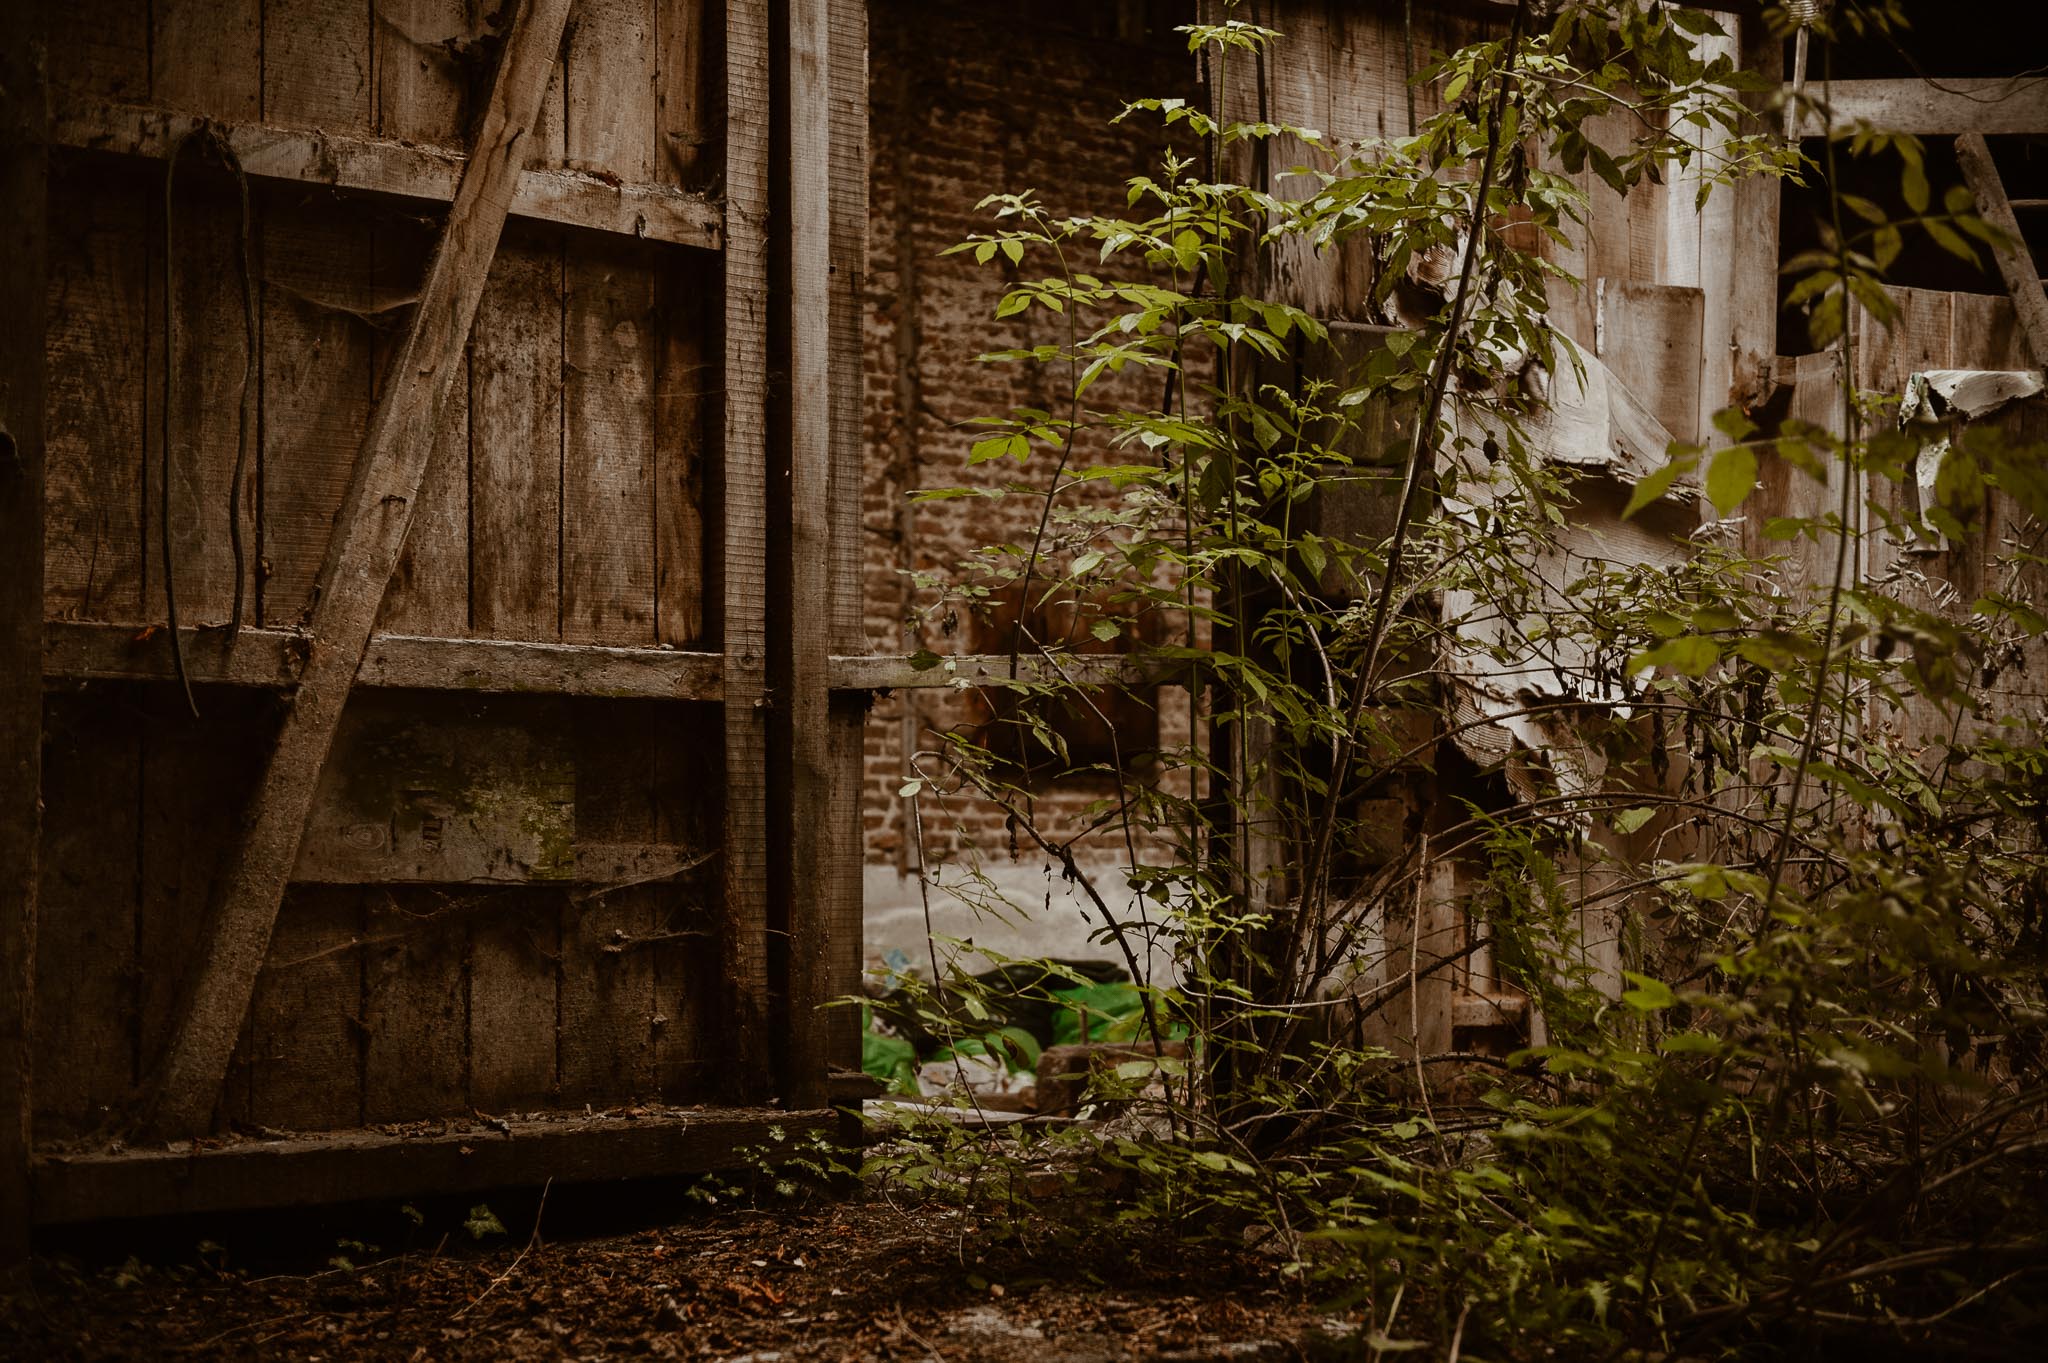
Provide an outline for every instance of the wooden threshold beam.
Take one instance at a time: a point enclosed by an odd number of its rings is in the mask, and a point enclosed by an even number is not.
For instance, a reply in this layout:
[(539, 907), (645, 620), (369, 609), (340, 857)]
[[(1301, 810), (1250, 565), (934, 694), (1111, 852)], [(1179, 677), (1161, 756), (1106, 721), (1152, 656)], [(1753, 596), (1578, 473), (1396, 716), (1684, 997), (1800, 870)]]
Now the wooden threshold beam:
[[(2048, 134), (2048, 84), (2033, 78), (1944, 79), (1939, 87), (1918, 78), (1835, 80), (1826, 86), (1810, 81), (1804, 88), (1805, 98), (1825, 102), (1834, 125), (1841, 128), (1860, 121), (1891, 131), (1920, 135), (1959, 134), (1968, 131), (1991, 135)], [(1822, 136), (1826, 125), (1817, 108), (1800, 112), (1797, 134), (1802, 137)]]
[(298, 1207), (554, 1183), (572, 1184), (691, 1174), (744, 1167), (752, 1147), (772, 1147), (772, 1127), (788, 1138), (836, 1134), (838, 1114), (832, 1110), (726, 1109), (658, 1109), (636, 1116), (602, 1115), (514, 1121), (426, 1136), (401, 1136), (359, 1129), (197, 1148), (190, 1142), (122, 1152), (39, 1156), (32, 1165), (34, 1221), (45, 1226), (106, 1219)]
[[(592, 697), (717, 701), (723, 696), (723, 658), (718, 653), (514, 641), (377, 634), (371, 638), (355, 680), (358, 687), (543, 694)], [(50, 622), (44, 629), (43, 676), (46, 684), (85, 680), (171, 680), (174, 676), (168, 633), (161, 628), (78, 622)], [(224, 631), (183, 629), (185, 664), (194, 683), (283, 688), (296, 686), (309, 642), (308, 635), (278, 630), (244, 629), (230, 647)]]
[[(455, 150), (378, 138), (245, 122), (222, 122), (154, 107), (104, 101), (86, 101), (61, 105), (53, 118), (52, 142), (67, 148), (160, 160), (167, 159), (180, 140), (210, 121), (251, 176), (445, 204), (453, 201), (467, 158)], [(660, 185), (620, 183), (574, 170), (533, 168), (519, 175), (511, 206), (513, 216), (716, 251), (723, 243), (723, 210), (707, 197)]]
[(207, 1129), (264, 959), (325, 762), (411, 523), (441, 418), (463, 362), (470, 332), (563, 35), (570, 0), (525, 0), (513, 21), (474, 143), (382, 398), (374, 409), (318, 575), (306, 660), (273, 749), (218, 882), (217, 900), (160, 1069), (148, 1082), (141, 1127), (149, 1136), (191, 1136)]
[(2017, 317), (2036, 365), (2048, 365), (2048, 298), (1982, 133), (1971, 132), (1957, 139), (1956, 147), (1962, 172), (1985, 222), (2006, 236), (2006, 243), (1991, 248), (2013, 301)]

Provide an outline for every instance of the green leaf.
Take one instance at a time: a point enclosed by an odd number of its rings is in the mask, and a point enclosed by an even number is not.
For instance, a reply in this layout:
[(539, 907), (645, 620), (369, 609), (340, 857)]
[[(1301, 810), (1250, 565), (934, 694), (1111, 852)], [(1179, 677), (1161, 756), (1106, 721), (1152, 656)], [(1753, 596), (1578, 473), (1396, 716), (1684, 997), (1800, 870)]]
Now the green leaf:
[(912, 778), (901, 785), (897, 793), (900, 798), (912, 798), (919, 794), (923, 783), (920, 778)]
[(1629, 667), (1631, 673), (1657, 667), (1670, 667), (1684, 675), (1692, 677), (1702, 676), (1717, 664), (1721, 656), (1721, 647), (1714, 639), (1697, 636), (1682, 636), (1667, 640), (1655, 647), (1632, 658)]
[(1623, 810), (1614, 815), (1612, 823), (1615, 830), (1625, 835), (1634, 833), (1648, 822), (1654, 815), (1655, 807), (1643, 806)]
[(1728, 516), (1741, 506), (1755, 488), (1759, 465), (1754, 450), (1745, 444), (1724, 448), (1713, 456), (1705, 481), (1705, 491), (1721, 516)]
[(1117, 638), (1121, 632), (1121, 627), (1115, 620), (1103, 619), (1095, 622), (1090, 628), (1091, 635), (1100, 642), (1108, 642)]
[(1680, 456), (1672, 459), (1662, 468), (1637, 481), (1623, 513), (1625, 519), (1631, 517), (1663, 496), (1680, 475), (1691, 471), (1696, 465), (1696, 456)]
[(1678, 1003), (1677, 997), (1668, 985), (1651, 977), (1630, 971), (1623, 971), (1625, 978), (1637, 987), (1626, 991), (1621, 996), (1621, 1001), (1633, 1010), (1646, 1013), (1670, 1008)]

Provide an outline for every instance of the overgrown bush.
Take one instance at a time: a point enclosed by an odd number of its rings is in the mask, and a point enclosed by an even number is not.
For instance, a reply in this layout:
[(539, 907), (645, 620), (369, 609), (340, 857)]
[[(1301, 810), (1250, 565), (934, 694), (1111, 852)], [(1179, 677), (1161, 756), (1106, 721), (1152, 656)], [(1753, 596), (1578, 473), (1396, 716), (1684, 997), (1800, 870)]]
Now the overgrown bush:
[[(2022, 1352), (2042, 1271), (2045, 825), (2043, 453), (1997, 425), (1912, 424), (1845, 375), (1833, 427), (1729, 409), (1706, 446), (1673, 445), (1660, 466), (1587, 474), (1549, 458), (1545, 401), (1587, 365), (1545, 315), (1560, 270), (1537, 249), (1584, 210), (1567, 174), (1588, 163), (1615, 190), (1675, 175), (1704, 195), (1745, 174), (1831, 178), (1835, 157), (1893, 157), (1911, 219), (1837, 192), (1819, 249), (1787, 269), (1816, 348), (1850, 345), (1852, 308), (1889, 316), (1883, 273), (1905, 249), (1980, 254), (1994, 239), (1964, 190), (1935, 203), (1913, 138), (1836, 128), (1820, 166), (1768, 134), (1759, 82), (1701, 50), (1718, 29), (1701, 13), (1621, 0), (1515, 8), (1506, 32), (1434, 66), (1445, 107), (1408, 136), (1339, 147), (1314, 130), (1223, 119), (1175, 100), (1130, 107), (1199, 151), (1131, 183), (1123, 216), (1059, 216), (1031, 192), (990, 196), (994, 227), (958, 248), (1011, 273), (996, 315), (1045, 308), (1062, 319), (1062, 342), (981, 358), (1048, 369), (1068, 405), (989, 416), (970, 458), (1015, 463), (1010, 483), (923, 494), (1030, 499), (1038, 531), (925, 583), (956, 611), (1004, 597), (1063, 607), (1064, 638), (1015, 627), (1006, 755), (957, 734), (921, 754), (904, 792), (921, 807), (949, 789), (1000, 803), (1018, 835), (1074, 879), (1133, 971), (1155, 944), (1172, 951), (1178, 982), (1148, 991), (1147, 1029), (1191, 1028), (1191, 1059), (1167, 1065), (1169, 1097), (1107, 1127), (890, 1146), (884, 1173), (1016, 1204), (1077, 1148), (1105, 1214), (1272, 1245), (1282, 1265), (1370, 1312), (1374, 1350), (1421, 1343), (1467, 1357), (1579, 1357), (1886, 1346)], [(1124, 851), (1129, 903), (1096, 884), (1074, 840), (1034, 819), (1034, 790), (1072, 767), (1051, 712), (1091, 704), (1076, 643), (1130, 637), (1151, 616), (1128, 672), (1194, 692), (1202, 729), (1138, 765), (1119, 753), (1091, 827)], [(1354, 250), (1365, 243), (1390, 327), (1344, 334), (1273, 295), (1276, 254)], [(1430, 1053), (1421, 1018), (1480, 959), (1495, 995), (1529, 999), (1512, 1044), (1494, 1027)], [(1773, 461), (1827, 489), (1825, 510), (1760, 527), (1786, 553), (1745, 554), (1736, 519)], [(1228, 92), (1281, 36), (1234, 19), (1188, 30), (1216, 91)], [(1913, 536), (1978, 542), (1991, 588), (1962, 600), (1895, 549)], [(1614, 511), (1685, 551), (1648, 566), (1569, 538)], [(922, 1025), (967, 1036), (989, 1029), (990, 1006), (959, 982), (916, 998)], [(1101, 377), (1156, 374), (1157, 405), (1090, 406)], [(1815, 31), (1821, 71), (1834, 33), (1901, 22), (1882, 7), (1842, 6)], [(1588, 122), (1618, 108), (1638, 114), (1626, 148), (1591, 141)], [(1374, 530), (1345, 529), (1329, 508), (1364, 488)], [(1273, 193), (1281, 155), (1301, 155), (1313, 192)], [(1423, 919), (1448, 903), (1465, 924), (1430, 936)]]

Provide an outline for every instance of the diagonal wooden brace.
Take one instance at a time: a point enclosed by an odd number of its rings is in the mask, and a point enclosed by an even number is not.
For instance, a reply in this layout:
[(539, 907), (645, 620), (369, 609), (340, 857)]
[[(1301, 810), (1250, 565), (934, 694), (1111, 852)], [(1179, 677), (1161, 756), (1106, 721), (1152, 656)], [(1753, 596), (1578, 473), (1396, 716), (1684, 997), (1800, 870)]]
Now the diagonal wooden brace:
[(1959, 137), (1956, 144), (1960, 165), (1984, 221), (2005, 235), (2006, 241), (1992, 249), (2012, 298), (2019, 323), (2028, 342), (2035, 366), (2048, 366), (2048, 294), (2033, 263), (1983, 134), (1972, 132)]
[(206, 944), (185, 994), (167, 1052), (147, 1091), (140, 1124), (143, 1135), (164, 1138), (199, 1134), (210, 1121), (273, 931), (322, 768), (409, 528), (435, 432), (457, 375), (490, 266), (525, 162), (524, 151), (561, 42), (570, 0), (523, 0), (508, 37), (488, 104), (426, 278), (416, 311), (369, 426), (317, 581), (308, 652), (299, 685), (219, 885)]

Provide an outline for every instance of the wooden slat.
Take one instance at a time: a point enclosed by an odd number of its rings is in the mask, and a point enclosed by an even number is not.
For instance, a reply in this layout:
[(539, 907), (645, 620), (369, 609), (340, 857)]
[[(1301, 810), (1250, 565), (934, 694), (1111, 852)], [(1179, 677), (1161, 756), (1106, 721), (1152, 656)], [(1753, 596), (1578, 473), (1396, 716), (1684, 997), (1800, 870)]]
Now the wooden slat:
[(722, 36), (715, 23), (717, 10), (710, 0), (657, 0), (659, 44), (656, 79), (659, 116), (657, 128), (657, 174), (662, 183), (699, 189), (715, 180), (722, 158), (718, 122), (722, 106), (719, 77)]
[(509, 231), (488, 280), (471, 342), (469, 407), (471, 427), (470, 463), (471, 627), (476, 634), (494, 638), (544, 640), (560, 637), (561, 499), (563, 428), (563, 250), (559, 232)]
[(748, 1149), (768, 1145), (770, 1128), (779, 1128), (792, 1144), (812, 1133), (831, 1133), (836, 1113), (711, 1108), (506, 1122), (509, 1131), (485, 1127), (424, 1136), (355, 1131), (327, 1136), (194, 1148), (188, 1143), (112, 1154), (44, 1155), (35, 1163), (33, 1217), (41, 1225), (101, 1219), (320, 1205), (368, 1199), (394, 1200), (432, 1193), (459, 1194), (509, 1186), (602, 1182), (743, 1167)]
[(323, 1130), (354, 1126), (363, 1120), (363, 981), (364, 891), (355, 887), (301, 886), (287, 893), (277, 917), (269, 955), (254, 986), (247, 1024), (248, 1120), (264, 1128), (291, 1130)]
[(829, 505), (832, 481), (831, 326), (831, 97), (827, 0), (789, 0), (787, 108), (777, 113), (789, 129), (789, 154), (784, 164), (776, 215), (787, 222), (786, 286), (781, 299), (789, 360), (787, 526), (779, 545), (788, 598), (777, 612), (783, 627), (771, 646), (780, 656), (778, 718), (788, 727), (786, 782), (770, 788), (772, 836), (788, 845), (776, 868), (785, 876), (788, 972), (783, 1100), (799, 1107), (821, 1104), (830, 1063), (824, 1007), (830, 987), (828, 884), (831, 843), (831, 745), (826, 665), (835, 624), (829, 609), (832, 526)]
[(566, 266), (562, 475), (561, 635), (565, 641), (621, 646), (655, 644), (655, 269), (649, 248), (633, 243), (585, 239), (569, 242)]
[[(148, 59), (153, 103), (185, 113), (226, 120), (253, 120), (260, 116), (262, 93), (262, 0), (154, 0), (149, 9), (151, 27)], [(53, 141), (66, 144), (62, 114), (53, 120)], [(165, 152), (177, 133), (165, 142)]]
[(1596, 354), (1632, 393), (1646, 395), (1651, 412), (1673, 437), (1688, 442), (1698, 439), (1703, 295), (1699, 289), (1603, 278), (1596, 283)]
[[(447, 149), (368, 136), (273, 126), (243, 119), (217, 126), (250, 175), (439, 204), (453, 200), (464, 166), (463, 155)], [(519, 177), (511, 208), (514, 215), (602, 232), (717, 250), (722, 238), (722, 210), (705, 195), (653, 184), (619, 182), (603, 175), (568, 170), (528, 168)], [(66, 102), (56, 113), (51, 134), (58, 146), (158, 159), (200, 123), (193, 115), (116, 102)]]
[[(1961, 168), (1986, 223), (2004, 235), (2005, 241), (1992, 248), (2035, 363), (2048, 365), (2048, 296), (2019, 227), (1982, 133), (1995, 130), (1974, 122), (1968, 125), (1979, 129), (1959, 138), (1956, 145)], [(2045, 113), (2040, 126), (2033, 131), (2048, 133), (2048, 85), (2035, 81), (2028, 87), (2038, 93)]]
[(538, 108), (567, 14), (568, 0), (531, 0), (514, 23), (477, 141), (418, 304), (408, 341), (394, 364), (397, 377), (377, 407), (320, 577), (309, 658), (247, 825), (223, 875), (221, 900), (185, 1011), (151, 1098), (145, 1124), (156, 1133), (202, 1131), (219, 1092), (236, 1031), (247, 1011), (320, 770), (408, 527), (435, 425), (451, 388), (512, 196), (518, 165), (515, 151)]
[(658, 262), (653, 423), (654, 528), (656, 641), (663, 645), (692, 646), (704, 638), (707, 573), (705, 514), (706, 469), (715, 458), (717, 291), (712, 258), (669, 253)]
[[(2048, 85), (2032, 77), (2005, 78), (1947, 78), (1937, 83), (1917, 78), (1837, 80), (1826, 86), (1810, 79), (1804, 93), (1815, 101), (1824, 101), (1836, 127), (1863, 121), (1888, 131), (1921, 135), (1971, 133), (1978, 135), (2048, 135)], [(1827, 122), (1818, 109), (1803, 112), (1797, 132), (1800, 137), (1822, 136)]]
[(765, 373), (767, 356), (769, 29), (765, 0), (726, 0), (726, 179), (730, 208), (725, 253), (724, 456), (718, 473), (722, 526), (720, 642), (724, 660), (726, 794), (722, 920), (726, 1014), (730, 1020), (735, 1085), (758, 1085), (766, 1067), (767, 920), (766, 683), (767, 466)]
[(371, 80), (373, 40), (371, 7), (358, 3), (338, 3), (334, 0), (263, 0), (263, 114), (268, 121), (319, 128), (324, 133), (368, 129), (372, 123), (373, 93)]
[(557, 888), (499, 891), (489, 912), (471, 918), (468, 967), (468, 1045), (470, 1102), (483, 1111), (529, 1110), (545, 1105), (557, 1085), (558, 970), (562, 908), (566, 893)]
[(375, 0), (374, 14), (376, 130), (386, 138), (458, 148), (462, 141), (470, 102), (468, 74), (461, 57), (487, 32), (483, 8), (469, 0)]
[(144, 425), (144, 335), (148, 196), (138, 178), (73, 176), (57, 180), (50, 199), (51, 241), (47, 297), (48, 319), (46, 614), (53, 618), (141, 620), (145, 568), (142, 526)]
[[(971, 655), (946, 655), (933, 667), (918, 667), (911, 655), (833, 656), (828, 662), (831, 689), (838, 690), (889, 690), (948, 687), (983, 683), (1008, 684), (1010, 660), (1007, 654)], [(1175, 669), (1164, 667), (1155, 670), (1130, 658), (1106, 654), (1063, 656), (1056, 667), (1041, 658), (1026, 656), (1018, 658), (1018, 678), (1036, 683), (1066, 679), (1082, 685), (1137, 684), (1172, 681)], [(1184, 679), (1186, 665), (1183, 661), (1178, 668)]]
[(69, 0), (61, 4), (44, 3), (49, 31), (49, 86), (53, 100), (80, 95), (128, 101), (147, 101), (150, 91), (151, 0)]
[[(836, 654), (865, 651), (864, 580), (865, 403), (864, 294), (868, 215), (868, 150), (867, 7), (864, 0), (829, 0), (829, 68), (831, 87), (831, 267), (830, 330), (831, 438), (829, 491), (831, 648)], [(826, 878), (828, 947), (827, 992), (833, 998), (857, 994), (863, 961), (865, 835), (863, 825), (864, 733), (869, 697), (836, 697), (831, 711), (830, 802), (823, 816), (830, 829)], [(827, 1054), (831, 1068), (859, 1070), (860, 1049), (858, 1012), (839, 1007), (828, 1014)]]
[(363, 1040), (362, 1120), (370, 1124), (464, 1115), (468, 1109), (469, 998), (466, 988), (469, 940), (467, 919), (445, 891), (413, 887), (380, 887), (365, 898), (361, 965)]
[(0, 249), (7, 264), (0, 278), (0, 399), (0, 1265), (12, 1265), (28, 1251), (28, 1161), (31, 1142), (33, 1001), (35, 977), (42, 709), (41, 690), (29, 673), (43, 614), (45, 486), (45, 334), (47, 146), (46, 38), (44, 6), (16, 4), (0, 9)]
[(564, 151), (567, 166), (642, 184), (654, 181), (657, 173), (657, 128), (656, 75), (658, 48), (655, 0), (579, 0), (564, 56), (566, 110)]
[[(629, 649), (476, 639), (376, 635), (368, 645), (356, 684), (370, 687), (699, 700), (721, 699), (723, 658), (718, 654), (661, 649)], [(139, 631), (132, 626), (52, 621), (44, 631), (44, 677), (53, 680), (111, 679), (166, 680), (172, 676), (169, 643), (163, 630)], [(282, 689), (296, 683), (309, 642), (304, 634), (276, 630), (244, 629), (230, 648), (224, 632), (184, 630), (186, 664), (194, 681)]]

